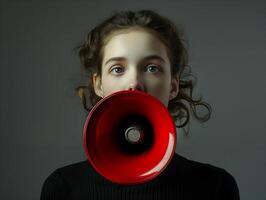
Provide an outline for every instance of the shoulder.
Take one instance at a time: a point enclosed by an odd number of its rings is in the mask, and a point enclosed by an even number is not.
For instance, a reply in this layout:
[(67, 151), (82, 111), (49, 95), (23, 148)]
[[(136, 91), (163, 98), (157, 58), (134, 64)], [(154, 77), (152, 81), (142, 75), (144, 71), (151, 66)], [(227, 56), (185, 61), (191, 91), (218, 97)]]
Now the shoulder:
[(229, 175), (229, 173), (225, 170), (223, 169), (210, 164), (196, 161), (188, 159), (180, 155), (176, 154), (175, 155), (173, 158), (173, 164), (174, 168), (180, 170), (182, 173), (183, 174), (187, 176), (191, 176), (200, 178), (201, 177), (215, 177), (223, 175)]
[(222, 176), (232, 176), (224, 169), (219, 167), (206, 163), (195, 161), (187, 159), (186, 160), (186, 165), (188, 172), (192, 173), (193, 175), (204, 176), (205, 178), (208, 177), (214, 177), (216, 178)]
[(83, 177), (87, 175), (88, 175), (88, 165), (89, 167), (88, 161), (80, 161), (82, 162), (75, 163), (56, 169), (55, 172), (61, 175), (67, 181), (71, 181), (71, 179), (76, 178), (81, 176)]
[[(239, 192), (236, 180), (228, 171), (222, 168), (206, 163), (190, 160), (178, 155), (178, 161), (176, 161), (176, 165), (183, 166), (180, 169), (182, 176), (183, 182), (191, 188), (196, 188), (201, 191), (209, 191), (210, 195), (216, 197), (212, 199), (218, 199), (239, 200)], [(212, 190), (212, 195), (210, 192)]]
[(221, 178), (222, 177), (233, 178), (233, 177), (229, 172), (222, 168), (206, 163), (196, 161), (188, 159), (182, 156), (178, 155), (176, 155), (175, 160), (174, 162), (176, 166), (179, 166), (179, 168), (182, 172), (184, 174), (199, 178), (203, 178), (201, 177), (208, 178), (209, 176), (210, 180), (212, 177), (216, 179), (220, 177)]
[(86, 184), (88, 176), (88, 163), (87, 161), (83, 161), (81, 162), (80, 162), (65, 166), (57, 169), (52, 172), (46, 179), (43, 184), (42, 189), (41, 196), (41, 200), (56, 199), (67, 199), (74, 188), (78, 186), (81, 187)]

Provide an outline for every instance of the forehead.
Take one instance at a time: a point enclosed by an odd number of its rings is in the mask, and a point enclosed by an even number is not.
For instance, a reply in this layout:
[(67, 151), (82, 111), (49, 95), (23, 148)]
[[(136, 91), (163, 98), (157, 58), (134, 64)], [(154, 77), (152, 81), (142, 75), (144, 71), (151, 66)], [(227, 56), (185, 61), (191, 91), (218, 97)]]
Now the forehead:
[(129, 30), (117, 31), (110, 35), (106, 41), (103, 51), (103, 64), (108, 58), (120, 56), (127, 57), (133, 59), (140, 59), (143, 57), (148, 56), (152, 54), (158, 55), (166, 59), (167, 59), (167, 49), (165, 45), (159, 39), (156, 35), (149, 31), (141, 29), (132, 29), (134, 30)]

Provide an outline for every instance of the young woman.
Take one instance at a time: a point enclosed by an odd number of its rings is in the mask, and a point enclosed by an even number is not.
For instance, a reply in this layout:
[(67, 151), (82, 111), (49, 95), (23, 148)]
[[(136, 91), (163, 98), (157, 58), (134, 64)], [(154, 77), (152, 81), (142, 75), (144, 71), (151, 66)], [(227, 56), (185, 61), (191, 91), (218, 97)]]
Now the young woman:
[[(89, 32), (83, 45), (78, 48), (81, 61), (88, 73), (88, 85), (78, 87), (78, 93), (85, 109), (89, 111), (86, 98), (89, 93), (89, 99), (93, 107), (101, 99), (115, 92), (125, 90), (140, 90), (153, 96), (163, 103), (168, 109), (176, 123), (177, 127), (186, 127), (189, 123), (191, 114), (198, 120), (203, 122), (209, 119), (211, 111), (210, 106), (200, 99), (195, 100), (191, 97), (194, 85), (190, 77), (190, 69), (188, 65), (187, 52), (184, 46), (180, 31), (170, 20), (150, 10), (135, 11), (128, 11), (117, 12)], [(122, 185), (113, 183), (97, 173), (89, 163), (85, 161), (60, 168), (54, 171), (46, 180), (42, 189), (41, 199), (45, 200), (74, 199), (72, 200), (93, 199), (173, 199), (188, 200), (192, 199), (229, 200), (239, 200), (238, 188), (234, 178), (225, 170), (214, 166), (189, 160), (179, 155), (175, 154), (166, 169), (158, 176), (149, 182), (133, 185)], [(206, 116), (199, 116), (196, 109), (197, 106), (205, 106), (207, 110)]]

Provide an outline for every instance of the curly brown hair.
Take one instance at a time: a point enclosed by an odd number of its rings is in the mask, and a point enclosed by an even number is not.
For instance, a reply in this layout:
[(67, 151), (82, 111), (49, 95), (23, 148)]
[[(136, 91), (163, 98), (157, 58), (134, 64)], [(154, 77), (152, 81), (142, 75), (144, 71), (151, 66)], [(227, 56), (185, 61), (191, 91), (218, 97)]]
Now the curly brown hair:
[[(103, 55), (103, 50), (108, 37), (116, 31), (125, 30), (132, 28), (141, 28), (147, 31), (151, 31), (153, 33), (166, 45), (171, 65), (171, 76), (177, 80), (179, 80), (179, 92), (176, 98), (169, 101), (168, 109), (172, 116), (178, 128), (189, 126), (190, 118), (191, 114), (197, 121), (204, 122), (210, 118), (211, 112), (211, 106), (207, 103), (202, 101), (202, 96), (197, 99), (193, 99), (193, 89), (196, 83), (196, 77), (191, 73), (191, 68), (188, 64), (188, 55), (182, 33), (181, 29), (178, 29), (176, 25), (167, 18), (160, 15), (154, 11), (150, 10), (141, 10), (139, 11), (114, 11), (111, 16), (93, 29), (88, 32), (84, 43), (76, 48), (78, 52), (81, 63), (88, 75), (89, 81), (86, 86), (78, 86), (76, 89), (85, 110), (89, 111), (100, 99), (95, 93), (92, 80), (93, 74), (96, 73), (101, 75), (101, 67)], [(197, 106), (203, 106), (207, 109), (204, 115), (200, 116), (197, 110)], [(91, 105), (87, 106), (87, 96), (89, 98)], [(186, 135), (188, 132), (184, 128)]]

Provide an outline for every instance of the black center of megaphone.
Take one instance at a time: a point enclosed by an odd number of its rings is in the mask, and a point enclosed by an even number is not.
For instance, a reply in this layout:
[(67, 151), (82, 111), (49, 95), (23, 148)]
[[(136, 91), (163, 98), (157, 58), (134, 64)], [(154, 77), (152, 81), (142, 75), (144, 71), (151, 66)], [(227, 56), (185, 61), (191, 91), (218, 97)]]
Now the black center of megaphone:
[(119, 133), (118, 144), (121, 148), (122, 151), (132, 154), (141, 153), (149, 149), (153, 143), (153, 129), (151, 125), (151, 124), (147, 118), (140, 115), (130, 115), (126, 117), (119, 123)]

